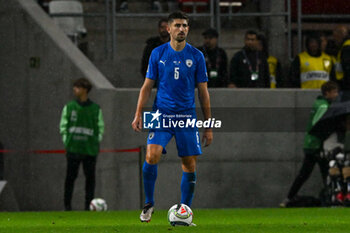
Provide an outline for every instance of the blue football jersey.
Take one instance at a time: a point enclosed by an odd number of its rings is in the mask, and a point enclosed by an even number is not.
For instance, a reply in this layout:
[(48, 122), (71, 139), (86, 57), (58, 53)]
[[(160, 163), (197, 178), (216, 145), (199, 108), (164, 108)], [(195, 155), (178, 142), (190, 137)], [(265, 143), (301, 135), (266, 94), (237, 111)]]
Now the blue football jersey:
[(205, 59), (201, 51), (187, 43), (182, 51), (175, 51), (171, 46), (169, 42), (158, 47), (153, 50), (149, 60), (149, 64), (146, 76), (148, 78), (156, 81), (158, 89), (153, 108), (155, 109), (159, 109), (166, 112), (177, 112), (191, 110), (195, 109), (195, 95), (194, 95), (196, 84), (199, 83), (208, 81)]

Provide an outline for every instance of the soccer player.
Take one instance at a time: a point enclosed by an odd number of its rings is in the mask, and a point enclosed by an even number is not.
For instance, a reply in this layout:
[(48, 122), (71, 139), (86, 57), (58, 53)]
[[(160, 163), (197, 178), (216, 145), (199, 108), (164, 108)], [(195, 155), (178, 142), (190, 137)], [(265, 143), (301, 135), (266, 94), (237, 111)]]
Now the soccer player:
[[(210, 99), (207, 87), (207, 75), (206, 66), (203, 54), (198, 49), (185, 42), (189, 31), (189, 19), (187, 15), (181, 12), (170, 13), (168, 20), (168, 31), (170, 35), (170, 42), (162, 45), (153, 50), (149, 61), (149, 65), (145, 80), (140, 92), (134, 119), (132, 123), (132, 128), (136, 131), (141, 131), (142, 127), (142, 110), (150, 95), (153, 85), (157, 82), (158, 89), (156, 98), (153, 106), (153, 110), (165, 114), (175, 114), (192, 115), (195, 119), (195, 97), (194, 93), (196, 85), (198, 86), (198, 94), (203, 114), (206, 120), (211, 118)], [(173, 136), (175, 136), (179, 157), (181, 158), (183, 174), (181, 184), (181, 203), (191, 206), (196, 180), (196, 164), (197, 156), (202, 154), (197, 128), (191, 129), (183, 129), (151, 130), (148, 137), (146, 158), (143, 167), (143, 176), (145, 196), (146, 196), (145, 205), (140, 215), (141, 222), (150, 222), (154, 208), (154, 188), (157, 176), (157, 165), (160, 160), (162, 153), (166, 153), (165, 147)], [(211, 128), (206, 128), (203, 135), (202, 141), (207, 147), (212, 141), (213, 137)]]

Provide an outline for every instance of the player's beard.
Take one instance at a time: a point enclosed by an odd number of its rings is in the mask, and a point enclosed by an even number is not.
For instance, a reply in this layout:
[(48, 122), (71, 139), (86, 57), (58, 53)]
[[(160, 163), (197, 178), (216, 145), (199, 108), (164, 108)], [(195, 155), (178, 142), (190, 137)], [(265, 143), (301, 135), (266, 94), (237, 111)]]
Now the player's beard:
[(184, 38), (176, 38), (176, 41), (178, 42), (182, 42), (186, 39)]
[(184, 42), (182, 41), (186, 40), (186, 34), (178, 34), (176, 38), (176, 41), (179, 42)]

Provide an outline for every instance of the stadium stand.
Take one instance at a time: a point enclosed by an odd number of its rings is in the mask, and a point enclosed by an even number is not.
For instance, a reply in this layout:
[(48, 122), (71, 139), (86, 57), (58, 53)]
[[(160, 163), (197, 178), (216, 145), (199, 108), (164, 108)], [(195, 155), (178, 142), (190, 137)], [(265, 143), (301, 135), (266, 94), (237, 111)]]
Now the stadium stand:
[[(84, 17), (54, 17), (53, 19), (56, 24), (60, 27), (67, 36), (71, 38), (75, 45), (79, 45), (79, 38), (83, 37), (87, 35), (87, 31), (84, 25)], [(61, 0), (58, 0), (49, 2), (49, 14), (83, 14), (83, 7), (81, 2), (72, 0), (73, 1)]]
[(180, 9), (185, 12), (197, 13), (202, 12), (208, 10), (209, 0), (178, 0), (178, 1), (180, 5)]

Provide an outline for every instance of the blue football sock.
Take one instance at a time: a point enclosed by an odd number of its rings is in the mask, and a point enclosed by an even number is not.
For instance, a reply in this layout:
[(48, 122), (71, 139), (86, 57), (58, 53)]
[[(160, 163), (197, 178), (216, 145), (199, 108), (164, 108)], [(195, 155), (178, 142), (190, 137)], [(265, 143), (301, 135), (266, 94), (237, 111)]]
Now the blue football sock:
[(196, 172), (192, 173), (184, 172), (183, 173), (181, 184), (181, 203), (188, 205), (190, 207), (191, 205), (194, 193), (194, 190), (196, 182)]
[(149, 164), (145, 161), (143, 165), (143, 177), (145, 196), (146, 196), (145, 203), (148, 204), (150, 203), (153, 207), (154, 203), (154, 189), (157, 176), (157, 164), (153, 165)]

